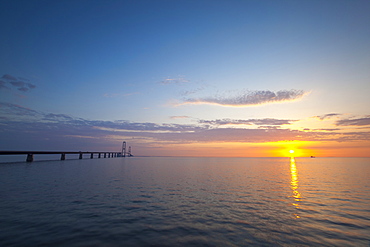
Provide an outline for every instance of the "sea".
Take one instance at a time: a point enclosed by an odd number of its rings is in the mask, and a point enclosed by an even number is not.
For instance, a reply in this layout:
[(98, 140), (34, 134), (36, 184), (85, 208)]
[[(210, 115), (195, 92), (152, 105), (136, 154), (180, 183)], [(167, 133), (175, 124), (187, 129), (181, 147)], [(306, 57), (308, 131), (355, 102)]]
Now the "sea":
[(0, 246), (187, 246), (370, 246), (370, 158), (215, 158), (183, 157), (119, 157), (119, 158), (48, 160), (30, 162), (0, 162)]

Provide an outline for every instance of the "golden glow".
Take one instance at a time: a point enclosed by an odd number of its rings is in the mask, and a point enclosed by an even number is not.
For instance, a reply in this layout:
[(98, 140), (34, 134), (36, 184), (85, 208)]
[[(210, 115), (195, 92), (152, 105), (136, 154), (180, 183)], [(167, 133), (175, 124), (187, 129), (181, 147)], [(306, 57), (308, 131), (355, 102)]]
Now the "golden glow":
[(260, 144), (258, 146), (269, 147), (270, 151), (269, 152), (269, 157), (291, 157), (294, 152), (294, 157), (304, 157), (317, 156), (318, 154), (317, 150), (312, 148), (312, 146), (315, 146), (320, 145), (320, 142), (300, 141), (294, 140), (296, 141), (285, 141), (271, 142)]
[[(298, 191), (298, 173), (294, 157), (291, 157), (290, 162), (291, 183), (292, 197), (293, 197), (295, 202), (291, 204), (296, 208), (299, 208), (299, 201), (301, 200), (301, 196), (299, 192)], [(300, 218), (300, 216), (296, 214), (294, 214), (296, 218)]]
[[(178, 144), (172, 143), (165, 148), (167, 149), (163, 151), (163, 155), (167, 155), (170, 153), (175, 156), (195, 156), (199, 157), (203, 156), (222, 157), (291, 157), (293, 156), (290, 150), (294, 150), (294, 157), (303, 157), (318, 156), (318, 152), (310, 148), (309, 145), (317, 145), (313, 142), (303, 141), (282, 141), (278, 142), (252, 143), (228, 142), (202, 142)], [(157, 148), (155, 155), (159, 155), (159, 151)]]
[[(159, 141), (152, 137), (141, 137), (136, 139), (131, 136), (125, 136), (119, 135), (108, 135), (109, 139), (120, 140), (124, 139), (138, 142), (141, 151), (147, 155), (158, 156), (181, 156), (204, 157), (290, 157), (308, 157), (312, 156), (319, 157), (344, 157), (348, 156), (369, 157), (370, 149), (369, 141), (357, 142), (352, 142), (349, 148), (346, 143), (336, 143), (320, 141), (299, 141), (295, 140), (287, 141), (257, 143), (239, 142), (196, 142), (182, 143), (163, 141)], [(140, 146), (144, 143), (148, 147)], [(294, 150), (294, 154), (290, 153), (290, 150)], [(155, 144), (156, 148), (152, 148)]]

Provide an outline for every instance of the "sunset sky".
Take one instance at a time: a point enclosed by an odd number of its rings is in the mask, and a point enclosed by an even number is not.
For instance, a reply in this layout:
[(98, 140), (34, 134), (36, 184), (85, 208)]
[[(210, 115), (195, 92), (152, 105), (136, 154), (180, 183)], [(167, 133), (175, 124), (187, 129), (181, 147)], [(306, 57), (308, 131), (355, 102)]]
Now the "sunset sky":
[(137, 156), (222, 156), (251, 157), (290, 156), (289, 150), (294, 150), (297, 157), (312, 156), (355, 156), (370, 157), (370, 0), (281, 0), (227, 0), (223, 1), (181, 0), (77, 0), (44, 0), (2, 0), (0, 6), (0, 150), (119, 151), (124, 140)]

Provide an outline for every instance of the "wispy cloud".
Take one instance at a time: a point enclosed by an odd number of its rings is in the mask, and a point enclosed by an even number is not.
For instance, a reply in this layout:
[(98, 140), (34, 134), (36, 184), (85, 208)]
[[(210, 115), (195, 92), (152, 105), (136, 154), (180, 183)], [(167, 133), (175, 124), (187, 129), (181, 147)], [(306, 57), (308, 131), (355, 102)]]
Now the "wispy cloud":
[(107, 93), (103, 94), (103, 96), (109, 98), (122, 97), (126, 97), (134, 95), (139, 94), (139, 92), (135, 92), (131, 93)]
[(8, 84), (4, 81), (0, 80), (0, 89), (11, 89), (5, 85)]
[(2, 80), (0, 82), (0, 89), (9, 89), (14, 87), (18, 89), (17, 90), (24, 92), (26, 92), (37, 87), (33, 84), (25, 81), (29, 81), (28, 79), (22, 78), (17, 79), (17, 78), (11, 75), (7, 74), (6, 74), (1, 77)]
[(321, 131), (338, 131), (341, 129), (337, 128), (327, 128), (325, 129), (316, 129), (314, 130)]
[(292, 120), (278, 119), (266, 118), (264, 119), (226, 119), (206, 120), (201, 120), (197, 121), (201, 124), (220, 125), (274, 125), (278, 126), (283, 125), (287, 125), (299, 120)]
[(264, 104), (286, 102), (298, 100), (308, 93), (302, 90), (282, 90), (274, 92), (268, 90), (260, 91), (250, 91), (248, 90), (236, 93), (235, 95), (227, 96), (218, 95), (209, 97), (194, 98), (190, 98), (186, 99), (178, 105), (191, 104), (211, 104), (225, 106), (239, 107), (260, 105)]
[(19, 87), (18, 90), (24, 92), (30, 91), (29, 90), (29, 88), (25, 87)]
[(33, 89), (36, 88), (36, 85), (30, 83), (26, 83), (26, 85), (29, 89)]
[(8, 103), (4, 102), (0, 102), (0, 115), (1, 115), (6, 119), (20, 119), (21, 122), (24, 118), (26, 118), (31, 120), (35, 120), (32, 118), (38, 118), (42, 117), (42, 114), (34, 110), (15, 104)]
[(191, 118), (189, 116), (170, 116), (170, 119), (184, 119)]
[(79, 128), (84, 127), (89, 127), (102, 130), (117, 131), (125, 130), (130, 131), (173, 131), (177, 132), (186, 131), (192, 131), (202, 128), (191, 125), (171, 124), (141, 123), (137, 123), (124, 120), (109, 121), (89, 120), (74, 117), (64, 114), (44, 113), (14, 104), (2, 102), (0, 102), (0, 115), (4, 117), (4, 119), (13, 122), (33, 122), (49, 124), (66, 124), (70, 126), (74, 126)]
[(182, 91), (180, 94), (183, 96), (186, 96), (194, 94), (199, 92), (203, 90), (204, 90), (205, 87), (203, 85), (202, 87), (194, 88), (196, 89)]
[(47, 114), (43, 114), (43, 116), (42, 120), (51, 121), (69, 121), (74, 120), (74, 118), (68, 115), (64, 114), (57, 114), (49, 113)]
[(16, 81), (17, 79), (17, 78), (13, 76), (8, 74), (4, 74), (2, 77), (2, 79), (13, 81)]
[(25, 83), (26, 82), (20, 81), (11, 81), (10, 84), (16, 87), (24, 87)]
[(321, 120), (329, 119), (335, 117), (342, 115), (342, 114), (335, 113), (332, 113), (323, 115), (317, 116), (314, 117), (317, 118)]
[(174, 84), (180, 84), (187, 83), (191, 82), (183, 77), (178, 77), (176, 78), (167, 78), (159, 82), (159, 83), (163, 85)]
[(336, 123), (337, 126), (361, 126), (370, 125), (370, 116), (369, 116), (362, 118), (350, 119), (346, 119), (338, 120)]

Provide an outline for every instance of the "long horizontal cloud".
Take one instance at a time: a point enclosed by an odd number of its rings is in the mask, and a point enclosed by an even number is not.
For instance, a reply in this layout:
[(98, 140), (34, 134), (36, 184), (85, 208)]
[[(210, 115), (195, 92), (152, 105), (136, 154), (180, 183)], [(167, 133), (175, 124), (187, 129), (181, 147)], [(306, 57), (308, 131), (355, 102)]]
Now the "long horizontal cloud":
[[(125, 130), (128, 131), (132, 130), (133, 131), (162, 131), (170, 132), (193, 131), (203, 128), (192, 125), (168, 124), (142, 123), (135, 123), (125, 120), (109, 121), (89, 120), (81, 118), (77, 118), (64, 114), (42, 113), (19, 105), (8, 103), (0, 102), (0, 114), (2, 117), (4, 126), (6, 122), (19, 123), (31, 123), (57, 125), (62, 124), (71, 126), (73, 130), (73, 126), (80, 128), (82, 127), (115, 131)], [(32, 127), (32, 124), (28, 125)]]
[(198, 122), (202, 124), (219, 125), (276, 125), (274, 126), (286, 125), (290, 124), (294, 122), (299, 120), (290, 120), (278, 119), (266, 118), (264, 119), (226, 119), (206, 120), (199, 120)]
[(161, 81), (159, 83), (163, 85), (174, 84), (190, 83), (189, 82), (189, 80), (188, 80), (183, 77), (178, 77), (176, 78), (168, 78)]
[(309, 93), (302, 90), (282, 90), (274, 92), (268, 90), (262, 91), (245, 91), (232, 96), (217, 96), (198, 98), (190, 98), (183, 100), (185, 101), (179, 105), (186, 104), (212, 104), (226, 106), (249, 106), (265, 104), (274, 103), (294, 101), (302, 98), (305, 94)]
[(350, 119), (346, 119), (338, 120), (336, 123), (337, 126), (363, 126), (370, 125), (370, 116), (364, 118)]

